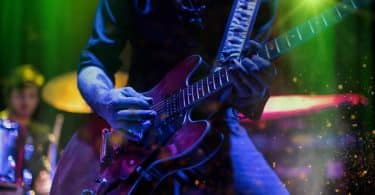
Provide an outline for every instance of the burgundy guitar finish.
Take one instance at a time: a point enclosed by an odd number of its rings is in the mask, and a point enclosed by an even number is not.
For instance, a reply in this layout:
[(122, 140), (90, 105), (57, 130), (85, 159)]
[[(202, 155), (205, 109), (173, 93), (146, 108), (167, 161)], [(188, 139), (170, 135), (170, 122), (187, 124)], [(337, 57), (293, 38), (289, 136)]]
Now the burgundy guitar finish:
[[(179, 128), (175, 129), (169, 138), (168, 141), (162, 144), (158, 143), (152, 143), (145, 146), (133, 142), (129, 142), (123, 146), (121, 151), (114, 154), (111, 164), (102, 164), (99, 175), (93, 183), (84, 190), (83, 194), (145, 194), (152, 193), (165, 178), (181, 170), (195, 167), (209, 160), (219, 149), (223, 141), (223, 134), (210, 129), (210, 125), (208, 121), (192, 121), (190, 118), (190, 112), (188, 108), (185, 113), (179, 114), (176, 118)], [(190, 76), (202, 61), (201, 56), (190, 56), (180, 63), (171, 71), (152, 89), (144, 94), (153, 98), (154, 105), (156, 105), (175, 92), (188, 86)], [(166, 113), (159, 111), (157, 117), (163, 117)]]

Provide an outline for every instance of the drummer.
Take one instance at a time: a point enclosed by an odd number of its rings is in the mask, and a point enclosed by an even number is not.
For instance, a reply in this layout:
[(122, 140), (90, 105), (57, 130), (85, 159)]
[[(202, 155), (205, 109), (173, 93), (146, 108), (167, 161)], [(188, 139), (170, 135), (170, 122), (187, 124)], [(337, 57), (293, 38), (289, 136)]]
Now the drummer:
[(48, 164), (46, 158), (49, 143), (48, 136), (50, 132), (50, 128), (44, 124), (36, 122), (33, 118), (33, 116), (38, 107), (40, 99), (40, 89), (44, 81), (43, 77), (32, 65), (24, 65), (17, 67), (9, 77), (5, 85), (4, 98), (5, 96), (6, 109), (0, 112), (0, 119), (8, 119), (18, 123), (20, 126), (20, 131), (19, 136), (22, 143), (31, 145), (32, 151), (26, 150), (22, 167), (28, 169), (31, 173), (33, 178), (32, 183), (32, 189), (38, 194), (48, 194), (51, 183), (48, 170)]

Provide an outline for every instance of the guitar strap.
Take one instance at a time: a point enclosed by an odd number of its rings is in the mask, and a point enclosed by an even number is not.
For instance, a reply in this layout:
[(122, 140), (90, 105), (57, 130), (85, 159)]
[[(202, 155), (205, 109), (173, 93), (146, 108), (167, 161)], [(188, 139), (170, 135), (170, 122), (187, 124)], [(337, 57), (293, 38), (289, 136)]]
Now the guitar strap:
[[(236, 59), (240, 59), (243, 49), (252, 31), (261, 2), (261, 0), (234, 0), (232, 7), (231, 12), (228, 18), (227, 24), (219, 50), (213, 68), (219, 68), (226, 65), (226, 62)], [(190, 170), (179, 171), (175, 174), (175, 178), (177, 182), (175, 182), (175, 192), (179, 190), (181, 182), (182, 183), (190, 185), (192, 181), (196, 181), (205, 180), (204, 175), (200, 173), (199, 168), (189, 169)]]
[(229, 15), (227, 23), (221, 43), (218, 52), (217, 56), (214, 63), (214, 68), (220, 67), (226, 65), (226, 63), (236, 59), (236, 60), (240, 60), (241, 54), (247, 41), (249, 36), (251, 35), (256, 18), (261, 2), (261, 0), (234, 0), (230, 15)]

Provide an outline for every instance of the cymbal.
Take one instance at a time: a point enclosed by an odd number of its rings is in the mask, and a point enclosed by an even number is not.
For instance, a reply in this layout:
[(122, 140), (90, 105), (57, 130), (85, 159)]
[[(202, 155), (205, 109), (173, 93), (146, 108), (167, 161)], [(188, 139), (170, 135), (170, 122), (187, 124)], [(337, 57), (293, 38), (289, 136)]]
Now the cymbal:
[[(53, 107), (59, 110), (72, 113), (78, 113), (85, 114), (93, 112), (86, 103), (82, 97), (77, 87), (77, 72), (70, 72), (59, 76), (49, 81), (44, 87), (42, 91), (42, 96), (43, 100)], [(125, 86), (128, 80), (128, 74), (120, 71), (115, 74), (115, 82), (116, 80), (115, 87), (117, 88)]]
[[(331, 94), (329, 95), (295, 95), (275, 96), (271, 96), (265, 106), (264, 111), (261, 117), (261, 120), (269, 120), (289, 117), (298, 116), (304, 114), (309, 114), (326, 109), (330, 108), (334, 108), (343, 105), (349, 105), (353, 106), (362, 104), (363, 105), (367, 105), (367, 98), (362, 95), (358, 94)], [(252, 121), (244, 117), (244, 115), (240, 114), (241, 122), (249, 122)]]

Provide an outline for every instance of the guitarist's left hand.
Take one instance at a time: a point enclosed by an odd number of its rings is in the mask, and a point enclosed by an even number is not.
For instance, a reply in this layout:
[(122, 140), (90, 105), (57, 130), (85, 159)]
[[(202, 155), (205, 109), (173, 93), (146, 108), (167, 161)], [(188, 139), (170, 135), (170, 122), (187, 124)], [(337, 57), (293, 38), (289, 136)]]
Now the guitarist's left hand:
[[(277, 74), (276, 69), (271, 63), (271, 62), (261, 57), (256, 55), (252, 55), (251, 57), (244, 57), (239, 61), (234, 61), (233, 66), (239, 71), (234, 71), (232, 80), (234, 85), (234, 95), (231, 102), (234, 107), (241, 112), (247, 116), (253, 119), (258, 119), (261, 115), (265, 104), (268, 99), (269, 95), (269, 89), (272, 81)], [(260, 44), (252, 40), (252, 45), (260, 48)]]

